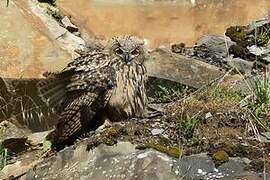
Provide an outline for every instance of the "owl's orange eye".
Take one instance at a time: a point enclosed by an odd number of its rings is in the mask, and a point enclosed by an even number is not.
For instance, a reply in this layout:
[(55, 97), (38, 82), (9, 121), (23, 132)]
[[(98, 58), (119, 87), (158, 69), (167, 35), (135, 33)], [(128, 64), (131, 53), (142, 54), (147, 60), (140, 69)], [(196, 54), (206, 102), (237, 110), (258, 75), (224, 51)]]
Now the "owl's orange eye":
[(132, 51), (131, 54), (135, 56), (139, 55), (139, 50), (136, 49)]
[(116, 54), (121, 55), (124, 53), (123, 50), (122, 50), (119, 48), (118, 48), (115, 50)]

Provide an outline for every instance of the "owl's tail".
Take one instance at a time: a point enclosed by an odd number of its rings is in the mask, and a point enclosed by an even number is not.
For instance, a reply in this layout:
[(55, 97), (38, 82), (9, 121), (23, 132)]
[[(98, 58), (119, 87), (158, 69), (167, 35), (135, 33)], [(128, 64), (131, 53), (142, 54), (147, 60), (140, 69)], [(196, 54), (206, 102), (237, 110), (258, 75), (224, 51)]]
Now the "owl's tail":
[(91, 105), (96, 99), (98, 95), (90, 93), (85, 93), (87, 94), (82, 94), (82, 95), (75, 99), (66, 106), (60, 115), (58, 121), (58, 125), (57, 123), (56, 129), (47, 136), (47, 140), (50, 140), (56, 149), (60, 148), (60, 150), (62, 146), (66, 144), (73, 143), (75, 139), (93, 125), (90, 125), (94, 122), (92, 120), (96, 113), (96, 110), (93, 110)]
[(39, 92), (39, 94), (43, 101), (47, 103), (50, 107), (55, 108), (56, 108), (65, 100), (66, 92), (66, 86), (68, 85), (69, 81), (69, 77), (62, 76), (61, 74), (51, 74), (45, 79), (40, 81), (37, 85)]

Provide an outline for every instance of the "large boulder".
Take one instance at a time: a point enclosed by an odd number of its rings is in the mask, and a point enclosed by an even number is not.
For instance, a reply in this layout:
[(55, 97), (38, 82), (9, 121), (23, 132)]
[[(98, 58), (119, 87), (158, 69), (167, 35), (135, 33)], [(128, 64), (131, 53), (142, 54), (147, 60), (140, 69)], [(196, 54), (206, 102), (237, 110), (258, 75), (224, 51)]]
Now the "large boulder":
[(165, 79), (177, 82), (191, 87), (198, 88), (209, 83), (214, 80), (223, 76), (224, 72), (217, 67), (201, 61), (196, 59), (187, 57), (174, 53), (167, 49), (162, 49), (160, 48), (155, 50), (150, 53), (151, 58), (146, 62), (146, 66), (147, 70), (149, 76)]
[(10, 122), (6, 121), (2, 121), (0, 124), (0, 144), (2, 144), (4, 148), (6, 148), (10, 151), (14, 153), (19, 153), (27, 149), (26, 141), (27, 139), (27, 134), (23, 130), (19, 128), (15, 125)]

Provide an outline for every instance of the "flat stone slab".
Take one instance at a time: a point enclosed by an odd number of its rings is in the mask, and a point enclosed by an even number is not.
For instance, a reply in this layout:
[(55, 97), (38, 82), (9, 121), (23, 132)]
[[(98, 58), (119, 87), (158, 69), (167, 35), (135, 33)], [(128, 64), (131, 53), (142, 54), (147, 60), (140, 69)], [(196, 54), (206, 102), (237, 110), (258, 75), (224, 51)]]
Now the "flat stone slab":
[(226, 73), (217, 67), (192, 58), (190, 58), (177, 54), (173, 53), (166, 49), (156, 49), (150, 53), (151, 59), (146, 62), (146, 66), (147, 70), (149, 76), (165, 79), (181, 83), (191, 87), (198, 88), (209, 83), (214, 80), (223, 76)]
[(22, 179), (45, 179), (93, 179), (97, 180), (110, 179), (120, 179), (131, 180), (135, 179), (140, 180), (162, 180), (166, 179), (175, 180), (184, 178), (185, 179), (223, 179), (221, 178), (232, 179), (240, 175), (245, 176), (251, 175), (259, 180), (262, 175), (250, 172), (245, 172), (243, 169), (245, 166), (241, 160), (232, 159), (228, 163), (216, 168), (211, 158), (205, 154), (200, 154), (189, 156), (184, 156), (179, 159), (170, 157), (153, 149), (141, 150), (136, 150), (134, 145), (128, 142), (120, 142), (113, 146), (100, 145), (93, 149), (87, 150), (87, 144), (82, 143), (75, 148), (71, 147), (66, 148), (60, 152), (55, 156), (51, 157), (40, 163), (30, 170), (26, 175), (22, 176)]

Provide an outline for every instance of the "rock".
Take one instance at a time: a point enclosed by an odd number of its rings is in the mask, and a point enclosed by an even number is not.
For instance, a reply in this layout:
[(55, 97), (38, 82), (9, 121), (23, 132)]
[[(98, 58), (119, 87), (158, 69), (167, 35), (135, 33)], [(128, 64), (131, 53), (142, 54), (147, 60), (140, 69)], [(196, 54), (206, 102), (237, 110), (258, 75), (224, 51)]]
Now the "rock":
[(233, 158), (235, 159), (231, 159), (226, 162), (222, 164), (218, 167), (220, 173), (221, 171), (223, 175), (230, 174), (232, 176), (234, 176), (245, 173), (245, 170), (244, 169), (246, 165), (242, 159), (238, 158)]
[(81, 35), (81, 33), (79, 32), (73, 32), (73, 34), (80, 37)]
[(257, 56), (260, 56), (265, 54), (270, 53), (270, 49), (263, 47), (259, 47), (255, 45), (251, 45), (253, 46), (247, 47), (247, 48), (250, 52), (251, 53)]
[(244, 170), (246, 166), (245, 162), (240, 158), (235, 158), (231, 159), (227, 162), (217, 167), (215, 167), (215, 165), (211, 158), (205, 154), (196, 154), (189, 156), (185, 156), (178, 160), (178, 166), (176, 167), (178, 170), (180, 175), (184, 175), (185, 178), (190, 179), (234, 179), (238, 176), (249, 176), (260, 177), (261, 175), (253, 172), (249, 172)]
[(270, 143), (270, 132), (262, 132), (264, 133), (260, 133), (258, 136), (259, 140), (262, 142), (266, 143)]
[(72, 55), (74, 55), (74, 51), (77, 49), (85, 49), (86, 47), (86, 42), (81, 38), (75, 35), (70, 32), (65, 28), (61, 26), (60, 25), (54, 18), (50, 17), (49, 18), (46, 14), (47, 9), (46, 8), (42, 8), (38, 6), (34, 3), (30, 1), (29, 3), (32, 13), (39, 17), (42, 23), (49, 29), (50, 35), (53, 39), (57, 40), (57, 42), (61, 47), (62, 48), (66, 50)]
[(252, 30), (251, 30), (246, 26), (232, 26), (228, 28), (227, 27), (225, 34), (227, 36), (233, 41), (237, 43), (237, 45), (242, 46), (240, 47), (245, 47), (253, 45), (255, 42), (255, 38)]
[(26, 133), (21, 129), (20, 129), (10, 122), (8, 121), (3, 121), (0, 123), (1, 133), (1, 140), (6, 139), (12, 139), (25, 137)]
[(185, 47), (185, 44), (184, 43), (180, 43), (178, 44), (173, 44), (171, 47), (171, 51), (174, 53), (180, 54), (184, 56), (191, 57), (195, 56), (194, 55), (194, 51), (193, 47)]
[(270, 23), (270, 21), (269, 17), (265, 17), (265, 18), (260, 19), (253, 22), (248, 25), (249, 31), (253, 31), (257, 28), (259, 28), (266, 25)]
[(232, 41), (236, 42), (236, 45), (232, 45), (229, 49), (230, 54), (231, 54), (235, 57), (239, 57), (246, 60), (253, 61), (257, 61), (259, 65), (258, 64), (258, 68), (264, 67), (270, 63), (270, 52), (268, 48), (264, 48), (266, 47), (269, 40), (269, 30), (270, 20), (269, 18), (266, 18), (259, 20), (252, 23), (247, 26), (234, 26), (227, 29), (225, 34), (229, 37), (230, 37)]
[(212, 116), (211, 112), (208, 112), (207, 114), (206, 112), (205, 119), (208, 119), (212, 117), (213, 115)]
[(244, 174), (240, 174), (230, 177), (225, 177), (221, 179), (224, 180), (237, 180), (235, 179), (240, 180), (264, 180), (270, 178), (269, 174), (264, 175), (266, 176), (265, 179), (263, 174), (247, 173), (242, 173)]
[(251, 73), (253, 68), (254, 68), (255, 64), (255, 62), (247, 61), (243, 59), (239, 58), (235, 58), (229, 57), (230, 58), (226, 58), (226, 61), (229, 66), (236, 69), (242, 73)]
[[(233, 85), (234, 89), (243, 93), (244, 94), (249, 95), (254, 93), (256, 86), (256, 82), (261, 81), (264, 79), (264, 76), (260, 75), (254, 75), (256, 76), (251, 76), (241, 79), (240, 79)], [(255, 97), (251, 96), (253, 97), (249, 97), (253, 99)]]
[(171, 158), (154, 150), (149, 150), (141, 151), (135, 150), (135, 146), (128, 143), (119, 143), (115, 146), (111, 146), (101, 145), (94, 149), (89, 151), (86, 150), (88, 146), (84, 145), (78, 146), (74, 151), (72, 147), (67, 148), (60, 152), (56, 157), (52, 157), (39, 164), (25, 175), (24, 178), (29, 179), (35, 178), (42, 179), (50, 179), (54, 178), (59, 179), (71, 178), (76, 179), (94, 179), (99, 180), (112, 178), (117, 179), (164, 179), (178, 179), (178, 178), (175, 172), (171, 170), (171, 165), (175, 164), (175, 161)]
[(66, 15), (61, 21), (64, 26), (69, 32), (73, 33), (74, 32), (78, 32), (78, 30), (79, 30), (77, 26), (74, 25)]
[(43, 143), (46, 138), (46, 136), (52, 131), (45, 131), (43, 132), (39, 132), (31, 134), (30, 134), (27, 138), (28, 143), (33, 146), (37, 146), (43, 144)]
[(225, 61), (225, 58), (228, 57), (229, 49), (231, 46), (235, 45), (235, 43), (231, 41), (228, 37), (224, 36), (210, 35), (205, 35), (198, 41), (197, 42), (194, 48), (194, 55), (201, 58), (208, 63), (214, 65), (227, 69), (228, 69), (228, 66)]
[[(0, 34), (0, 77), (6, 77), (19, 78), (23, 77), (27, 78), (34, 77), (41, 77), (42, 71), (54, 71), (59, 70), (67, 64), (70, 60), (71, 54), (64, 49), (62, 49), (52, 32), (48, 31), (45, 24), (40, 20), (32, 10), (30, 6), (38, 6), (32, 1), (23, 1), (10, 1), (8, 9), (1, 2), (0, 9), (1, 14), (0, 19), (0, 25), (1, 29)], [(56, 24), (54, 28), (60, 25)]]
[(185, 49), (185, 44), (184, 43), (181, 43), (177, 44), (173, 44), (171, 47), (171, 51), (175, 53), (183, 53), (183, 52)]
[(18, 162), (12, 165), (7, 166), (0, 174), (0, 178), (13, 176), (15, 178), (20, 176), (20, 179), (94, 179), (98, 180), (107, 179), (137, 179), (141, 180), (156, 179), (169, 179), (176, 180), (182, 177), (189, 179), (218, 179), (223, 177), (230, 178), (240, 175), (256, 175), (258, 174), (244, 171), (246, 165), (244, 160), (237, 158), (233, 158), (217, 168), (211, 158), (205, 154), (199, 154), (188, 156), (183, 156), (179, 158), (173, 158), (166, 155), (153, 149), (137, 150), (135, 149), (135, 145), (127, 142), (119, 142), (115, 146), (100, 145), (93, 149), (88, 149), (87, 141), (83, 141), (76, 145), (76, 147), (68, 147), (59, 152), (54, 156), (48, 158), (40, 162), (33, 160), (32, 163)]
[(20, 177), (33, 168), (34, 166), (40, 162), (41, 162), (41, 160), (37, 160), (32, 162), (31, 162), (27, 164), (25, 163), (20, 162), (22, 161), (17, 161), (16, 163), (5, 166), (0, 172), (0, 179), (12, 179), (16, 178), (17, 179), (16, 177)]
[(203, 177), (209, 173), (211, 172), (215, 172), (215, 165), (211, 158), (205, 154), (196, 154), (198, 155), (185, 156), (180, 159), (179, 158), (178, 164), (179, 174), (181, 175), (185, 175), (185, 177), (190, 178), (194, 178)]
[(0, 138), (1, 143), (4, 147), (8, 149), (12, 152), (17, 153), (21, 152), (27, 149), (26, 141), (27, 139), (26, 132), (25, 132), (17, 127), (13, 124), (7, 121), (2, 121), (0, 124), (0, 133), (1, 131)]
[(207, 84), (212, 81), (223, 76), (225, 73), (218, 68), (214, 66), (195, 59), (186, 57), (178, 54), (173, 53), (166, 49), (156, 49), (150, 53), (151, 59), (146, 62), (146, 66), (147, 70), (149, 76), (174, 81), (191, 87), (198, 88), (202, 86)]
[(254, 45), (250, 47), (247, 47), (250, 52), (251, 53), (257, 56), (258, 60), (267, 65), (270, 64), (270, 51), (269, 47), (259, 47), (255, 45)]
[(235, 43), (231, 41), (228, 37), (224, 36), (214, 35), (204, 35), (203, 37), (196, 42), (195, 46), (199, 47), (204, 45), (204, 47), (208, 49), (211, 54), (207, 55), (208, 57), (212, 56), (218, 59), (226, 58), (228, 55), (228, 50), (230, 46), (235, 44)]
[(162, 134), (164, 131), (164, 129), (152, 129), (151, 132), (153, 136)]

